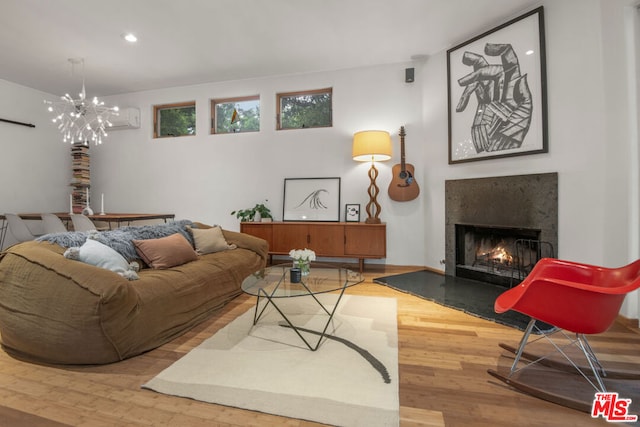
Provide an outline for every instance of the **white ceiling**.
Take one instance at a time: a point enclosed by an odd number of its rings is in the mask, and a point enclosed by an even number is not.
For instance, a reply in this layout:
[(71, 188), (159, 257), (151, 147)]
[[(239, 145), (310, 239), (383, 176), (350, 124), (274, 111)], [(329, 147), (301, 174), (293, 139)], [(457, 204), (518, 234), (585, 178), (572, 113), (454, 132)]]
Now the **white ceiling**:
[[(73, 73), (68, 58), (85, 58), (84, 73), (88, 95), (105, 95), (210, 82), (348, 68), (409, 61), (417, 55), (429, 55), (442, 51), (530, 9), (539, 4), (539, 0), (106, 0), (0, 0), (0, 78), (53, 94), (76, 93), (81, 82), (81, 67), (76, 67)], [(127, 31), (135, 32), (140, 41), (134, 45), (127, 44), (120, 36)]]

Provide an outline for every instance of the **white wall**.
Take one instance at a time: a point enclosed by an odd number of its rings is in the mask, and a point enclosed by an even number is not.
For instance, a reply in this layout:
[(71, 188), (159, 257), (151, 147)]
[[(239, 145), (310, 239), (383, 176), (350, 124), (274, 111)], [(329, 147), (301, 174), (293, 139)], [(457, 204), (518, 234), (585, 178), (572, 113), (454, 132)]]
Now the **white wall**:
[[(430, 145), (427, 154), (431, 163), (426, 178), (430, 185), (433, 200), (444, 201), (444, 180), (454, 179), (550, 172), (559, 172), (559, 255), (591, 262), (602, 261), (601, 251), (603, 214), (602, 202), (594, 204), (593, 200), (601, 201), (604, 197), (604, 171), (601, 164), (607, 146), (602, 143), (602, 88), (591, 82), (602, 82), (600, 66), (587, 65), (601, 62), (594, 55), (599, 55), (599, 33), (592, 31), (581, 34), (567, 21), (565, 11), (559, 10), (559, 5), (545, 6), (547, 46), (549, 153), (450, 165), (447, 164), (447, 99), (446, 52), (431, 57), (425, 66), (426, 80), (424, 102), (435, 104), (434, 108), (425, 107), (426, 133), (434, 143)], [(444, 203), (439, 203), (433, 218), (427, 217), (427, 237), (438, 241), (436, 246), (427, 248), (427, 264), (432, 265), (444, 256)], [(580, 18), (570, 21), (592, 27), (597, 18), (594, 8), (581, 8)], [(590, 237), (595, 244), (589, 245), (585, 240), (587, 227), (596, 233)]]
[[(630, 0), (611, 10), (607, 13), (603, 4), (603, 14), (609, 25), (604, 25), (606, 37), (603, 42), (604, 50), (613, 43), (620, 46), (624, 46), (624, 53), (622, 58), (616, 58), (613, 63), (618, 65), (616, 79), (612, 82), (617, 89), (609, 99), (608, 105), (612, 107), (612, 111), (606, 110), (611, 114), (619, 114), (624, 120), (613, 117), (614, 123), (618, 123), (622, 131), (620, 135), (621, 143), (626, 145), (627, 149), (622, 152), (627, 155), (620, 160), (629, 165), (628, 188), (627, 200), (628, 208), (627, 226), (628, 260), (631, 261), (640, 258), (640, 107), (640, 87), (637, 83), (640, 79), (640, 0)], [(625, 316), (631, 318), (638, 318), (640, 311), (640, 290), (635, 292), (626, 299), (620, 312)], [(616, 163), (610, 163), (610, 169), (616, 169)], [(620, 49), (614, 49), (619, 53)]]
[[(391, 202), (387, 195), (391, 166), (400, 161), (398, 132), (401, 125), (406, 125), (407, 161), (422, 165), (424, 156), (421, 117), (421, 91), (419, 83), (407, 84), (404, 80), (405, 68), (413, 65), (409, 63), (368, 68), (199, 85), (142, 92), (112, 97), (106, 100), (121, 107), (134, 106), (141, 108), (141, 128), (137, 130), (113, 131), (103, 145), (92, 148), (92, 175), (94, 200), (103, 192), (107, 211), (135, 211), (174, 212), (178, 217), (218, 224), (230, 229), (239, 229), (238, 220), (229, 214), (233, 210), (247, 208), (266, 199), (276, 218), (282, 220), (283, 186), (284, 178), (307, 177), (341, 177), (341, 220), (345, 203), (360, 203), (364, 221), (369, 181), (367, 173), (370, 164), (351, 160), (351, 143), (353, 132), (369, 129), (381, 129), (391, 132), (395, 144), (393, 160), (377, 165), (380, 172), (377, 182), (381, 190), (378, 200), (382, 207), (380, 218), (388, 224), (388, 255), (386, 262), (391, 264), (424, 265), (424, 198), (404, 203)], [(275, 131), (275, 93), (324, 87), (333, 87), (333, 128)], [(256, 133), (209, 135), (210, 98), (261, 94), (261, 131)], [(152, 105), (196, 99), (197, 135), (192, 137), (152, 139)], [(423, 166), (416, 166), (416, 175), (422, 182)]]
[[(70, 153), (68, 145), (64, 144), (52, 124), (43, 99), (51, 99), (51, 95), (0, 79), (0, 118), (26, 123), (35, 124), (35, 128), (0, 122), (0, 213), (21, 212), (62, 211), (68, 210)], [(16, 242), (8, 232), (4, 247)], [(38, 222), (30, 224), (34, 232), (42, 231)]]
[[(549, 172), (559, 172), (559, 257), (589, 263), (614, 267), (625, 264), (638, 256), (629, 252), (629, 241), (638, 237), (629, 233), (629, 224), (639, 219), (629, 217), (632, 210), (629, 200), (633, 164), (629, 161), (632, 146), (639, 143), (630, 136), (630, 119), (627, 113), (627, 84), (625, 50), (611, 47), (624, 45), (624, 14), (630, 1), (564, 0), (542, 2), (545, 7), (549, 146), (549, 153), (452, 165), (447, 165), (447, 101), (446, 52), (430, 57), (422, 71), (425, 76), (423, 107), (426, 139), (432, 142), (427, 146), (424, 187), (429, 189), (424, 198), (433, 202), (433, 208), (428, 207), (425, 218), (426, 264), (434, 267), (444, 255), (444, 180), (453, 179)], [(625, 304), (623, 315), (638, 318), (637, 303)]]

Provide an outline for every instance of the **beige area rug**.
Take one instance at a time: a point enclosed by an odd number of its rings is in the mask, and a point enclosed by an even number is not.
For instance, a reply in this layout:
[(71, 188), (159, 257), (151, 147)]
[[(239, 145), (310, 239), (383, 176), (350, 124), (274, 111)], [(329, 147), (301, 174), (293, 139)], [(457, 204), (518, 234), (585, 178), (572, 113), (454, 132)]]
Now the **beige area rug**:
[[(340, 426), (399, 426), (399, 404), (396, 299), (388, 298), (344, 295), (328, 331), (330, 337), (325, 339), (317, 351), (311, 352), (293, 330), (278, 325), (283, 320), (271, 305), (257, 324), (253, 326), (254, 308), (247, 311), (143, 386), (157, 392), (256, 411)], [(311, 330), (322, 330), (327, 318), (311, 297), (280, 299), (278, 304), (295, 325)], [(318, 297), (332, 308), (337, 296), (329, 293)], [(314, 343), (319, 339), (315, 334), (303, 333), (306, 339)]]

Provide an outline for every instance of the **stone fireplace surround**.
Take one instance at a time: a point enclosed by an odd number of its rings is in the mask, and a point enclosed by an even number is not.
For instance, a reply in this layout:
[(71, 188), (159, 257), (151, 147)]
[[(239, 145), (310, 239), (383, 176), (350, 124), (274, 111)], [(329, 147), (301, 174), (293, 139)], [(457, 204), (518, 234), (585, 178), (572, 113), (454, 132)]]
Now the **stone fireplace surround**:
[(454, 180), (446, 180), (445, 185), (445, 274), (455, 277), (455, 247), (456, 241), (455, 224), (469, 224), (487, 226), (541, 229), (540, 240), (550, 242), (558, 254), (558, 173), (552, 173), (522, 175)]

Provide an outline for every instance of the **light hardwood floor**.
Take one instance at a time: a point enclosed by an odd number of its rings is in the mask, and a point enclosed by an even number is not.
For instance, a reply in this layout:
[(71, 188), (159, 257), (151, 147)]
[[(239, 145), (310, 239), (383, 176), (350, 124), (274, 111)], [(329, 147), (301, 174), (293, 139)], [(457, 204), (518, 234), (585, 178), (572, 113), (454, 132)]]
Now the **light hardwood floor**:
[[(366, 281), (349, 289), (350, 294), (385, 296), (398, 299), (398, 313), (401, 426), (573, 426), (608, 425), (603, 419), (593, 419), (588, 415), (519, 393), (492, 378), (485, 370), (497, 367), (504, 352), (498, 346), (499, 342), (517, 343), (521, 335), (520, 331), (488, 321), (373, 283), (372, 278), (414, 270), (419, 268), (367, 266)], [(214, 316), (176, 340), (138, 357), (106, 366), (45, 366), (18, 360), (0, 350), (0, 426), (140, 426), (144, 425), (195, 426), (310, 426), (318, 424), (164, 395), (140, 388), (143, 384), (253, 305), (255, 300), (242, 294)], [(614, 362), (617, 357), (640, 366), (640, 334), (617, 323), (611, 330), (592, 339), (595, 352)], [(638, 410), (640, 402), (634, 402), (634, 407)]]

